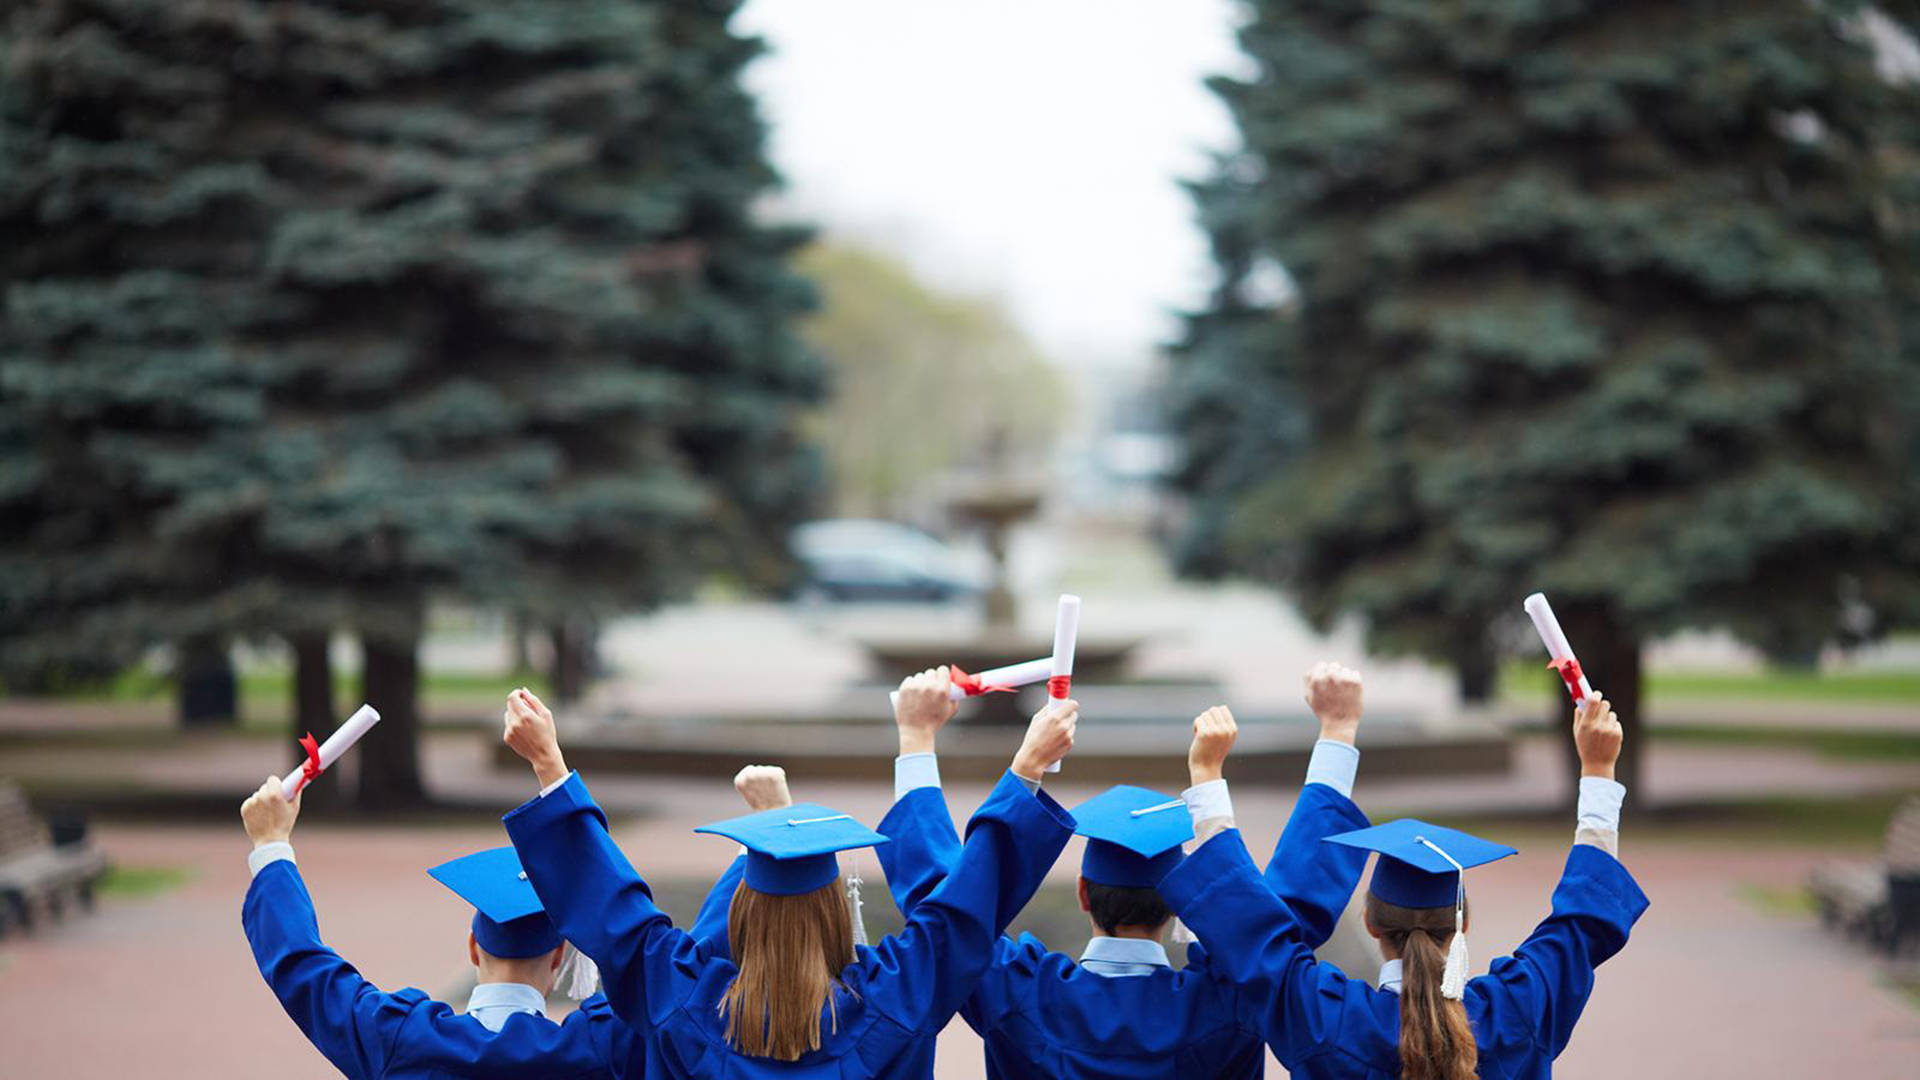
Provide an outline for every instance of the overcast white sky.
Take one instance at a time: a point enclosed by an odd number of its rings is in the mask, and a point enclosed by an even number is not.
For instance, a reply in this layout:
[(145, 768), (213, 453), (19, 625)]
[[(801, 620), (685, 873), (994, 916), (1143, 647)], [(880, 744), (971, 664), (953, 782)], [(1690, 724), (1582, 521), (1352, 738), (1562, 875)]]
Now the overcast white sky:
[(765, 37), (774, 52), (748, 73), (773, 129), (772, 155), (790, 183), (782, 210), (821, 223), (830, 235), (878, 246), (907, 258), (922, 275), (943, 286), (999, 295), (1051, 358), (1072, 368), (1142, 360), (1173, 332), (1169, 310), (1196, 303), (1213, 276), (1188, 200), (1176, 180), (1204, 172), (1206, 150), (1232, 146), (1232, 127), (1224, 109), (1200, 83), (1206, 74), (1243, 68), (1231, 34), (1236, 8), (1227, 0), (750, 0), (735, 28)]

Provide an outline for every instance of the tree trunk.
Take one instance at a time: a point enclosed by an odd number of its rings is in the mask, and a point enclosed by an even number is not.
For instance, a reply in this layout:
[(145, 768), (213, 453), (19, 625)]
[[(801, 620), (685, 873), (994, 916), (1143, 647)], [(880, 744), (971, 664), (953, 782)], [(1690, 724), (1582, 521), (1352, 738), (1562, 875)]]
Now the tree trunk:
[(1491, 701), (1496, 688), (1498, 668), (1496, 653), (1482, 633), (1462, 636), (1452, 659), (1460, 701), (1470, 705), (1483, 705)]
[(419, 706), (418, 635), (409, 636), (403, 640), (363, 637), (362, 698), (380, 712), (381, 719), (358, 744), (358, 805), (363, 810), (381, 810), (425, 803), (425, 793), (419, 765)]
[(507, 617), (507, 629), (510, 636), (511, 662), (512, 671), (516, 675), (535, 671), (531, 655), (529, 639), (534, 629), (530, 617), (523, 611), (515, 611)]
[[(1637, 809), (1644, 801), (1640, 765), (1645, 733), (1641, 708), (1642, 690), (1641, 647), (1637, 636), (1606, 606), (1573, 604), (1556, 613), (1593, 690), (1606, 696), (1623, 726), (1624, 741), (1615, 776), (1626, 787), (1626, 806)], [(1570, 696), (1557, 673), (1548, 672), (1555, 697), (1551, 723), (1560, 735), (1570, 766), (1568, 776), (1578, 778), (1580, 761), (1572, 737)], [(1577, 779), (1568, 784), (1569, 806), (1577, 796)]]
[(182, 727), (234, 726), (238, 721), (237, 681), (226, 641), (215, 635), (201, 635), (178, 642), (178, 657), (176, 669), (177, 714)]
[(549, 679), (555, 700), (560, 703), (573, 703), (583, 697), (594, 668), (595, 634), (591, 624), (579, 619), (557, 621), (549, 627), (552, 652)]
[[(296, 744), (293, 751), (293, 768), (297, 770), (305, 763), (307, 755), (296, 743), (300, 736), (309, 734), (318, 742), (323, 742), (336, 729), (338, 716), (334, 700), (330, 654), (330, 634), (322, 631), (290, 635), (287, 639), (294, 656), (294, 676), (292, 692), (292, 728)], [(343, 789), (336, 770), (330, 770), (308, 785), (302, 793), (303, 812), (339, 806), (344, 802)]]

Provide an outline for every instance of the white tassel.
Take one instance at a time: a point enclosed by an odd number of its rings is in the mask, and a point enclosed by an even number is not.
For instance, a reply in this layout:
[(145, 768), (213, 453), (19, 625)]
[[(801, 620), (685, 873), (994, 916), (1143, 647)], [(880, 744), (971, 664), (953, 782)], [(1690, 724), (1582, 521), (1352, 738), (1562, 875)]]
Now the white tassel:
[(1456, 927), (1449, 946), (1441, 986), (1442, 997), (1453, 1000), (1462, 1000), (1471, 965), (1463, 925), (1462, 908), (1456, 907)]
[(863, 902), (861, 891), (862, 883), (855, 859), (854, 867), (846, 878), (846, 888), (851, 915), (853, 941), (856, 946), (865, 946), (869, 944), (866, 928), (864, 923)]
[(1449, 946), (1441, 984), (1441, 992), (1445, 999), (1462, 1000), (1471, 965), (1464, 930), (1464, 867), (1447, 852), (1423, 836), (1416, 836), (1415, 840), (1437, 853), (1453, 866), (1457, 880), (1455, 926)]
[(561, 966), (556, 978), (556, 988), (561, 995), (576, 1001), (584, 1000), (599, 991), (600, 975), (596, 962), (568, 942)]

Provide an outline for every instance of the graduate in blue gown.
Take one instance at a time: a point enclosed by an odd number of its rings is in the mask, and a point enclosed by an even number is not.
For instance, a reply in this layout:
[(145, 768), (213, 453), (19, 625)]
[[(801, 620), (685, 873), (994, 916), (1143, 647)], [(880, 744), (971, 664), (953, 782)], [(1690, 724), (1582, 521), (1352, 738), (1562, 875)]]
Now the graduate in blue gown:
[(643, 881), (608, 837), (605, 818), (561, 757), (550, 714), (531, 695), (516, 692), (503, 739), (533, 767), (543, 793), (507, 816), (507, 829), (541, 900), (563, 933), (599, 964), (612, 1008), (640, 1037), (648, 1077), (832, 1076), (841, 1080), (931, 1076), (935, 1036), (964, 1002), (990, 960), (992, 943), (1037, 887), (1073, 829), (1073, 818), (1037, 788), (1044, 769), (1070, 749), (1078, 705), (1037, 715), (1011, 768), (972, 819), (953, 874), (918, 905), (901, 932), (871, 947), (855, 946), (834, 853), (886, 840), (842, 813), (810, 804), (769, 811), (702, 828), (737, 840), (748, 849), (742, 880), (731, 902), (727, 935), (731, 959), (673, 926), (652, 902)]
[(1573, 727), (1583, 766), (1576, 838), (1546, 917), (1512, 955), (1495, 960), (1488, 975), (1467, 979), (1465, 868), (1511, 854), (1513, 849), (1417, 821), (1403, 821), (1329, 839), (1381, 854), (1369, 884), (1367, 920), (1387, 960), (1376, 989), (1316, 961), (1304, 942), (1300, 921), (1263, 881), (1230, 818), (1199, 805), (1190, 807), (1202, 845), (1160, 882), (1158, 889), (1210, 950), (1218, 969), (1255, 1002), (1270, 1046), (1293, 1075), (1306, 1077), (1547, 1078), (1594, 987), (1596, 967), (1619, 950), (1649, 901), (1617, 857), (1619, 810), (1625, 790), (1611, 778), (1622, 728), (1604, 701), (1594, 696), (1577, 713)]
[[(414, 988), (388, 993), (372, 985), (321, 939), (313, 903), (294, 860), (290, 838), (301, 800), (285, 801), (278, 778), (271, 778), (243, 804), (242, 817), (254, 846), (248, 860), (253, 876), (243, 906), (242, 923), (262, 975), (302, 1033), (344, 1075), (356, 1078), (453, 1077), (630, 1077), (638, 1074), (639, 1046), (631, 1031), (614, 1017), (603, 995), (593, 994), (560, 1023), (545, 1017), (547, 994), (581, 958), (571, 954), (524, 879), (511, 847), (488, 850), (434, 868), (430, 874), (475, 906), (466, 945), (480, 976), (464, 1014)], [(714, 913), (706, 912), (694, 933), (712, 934)]]
[[(1142, 788), (1120, 786), (1074, 809), (1079, 834), (1088, 838), (1079, 889), (1094, 935), (1078, 959), (1050, 950), (1031, 934), (997, 940), (995, 960), (960, 1014), (983, 1039), (989, 1077), (1246, 1077), (1262, 1075), (1264, 1064), (1259, 1023), (1247, 1015), (1233, 986), (1214, 978), (1205, 948), (1192, 945), (1183, 971), (1170, 966), (1164, 943), (1172, 914), (1152, 887), (1181, 858), (1180, 845), (1193, 835), (1183, 802)], [(955, 712), (943, 667), (904, 680), (894, 707), (902, 752), (896, 764), (896, 803), (880, 826), (894, 842), (878, 850), (889, 887), (906, 913), (948, 874), (960, 846), (939, 782), (935, 745), (937, 732)], [(1357, 758), (1352, 736), (1359, 717), (1357, 693), (1349, 714), (1319, 708), (1325, 739), (1316, 749), (1305, 787), (1274, 854), (1274, 864), (1289, 863), (1298, 895), (1288, 897), (1315, 944), (1327, 937), (1359, 881), (1365, 852), (1320, 843), (1321, 838), (1368, 824), (1349, 796)], [(1235, 735), (1230, 713), (1221, 707), (1197, 717), (1188, 770), (1195, 789), (1226, 798), (1220, 765)], [(1309, 678), (1309, 702), (1319, 705), (1329, 672), (1317, 667)]]

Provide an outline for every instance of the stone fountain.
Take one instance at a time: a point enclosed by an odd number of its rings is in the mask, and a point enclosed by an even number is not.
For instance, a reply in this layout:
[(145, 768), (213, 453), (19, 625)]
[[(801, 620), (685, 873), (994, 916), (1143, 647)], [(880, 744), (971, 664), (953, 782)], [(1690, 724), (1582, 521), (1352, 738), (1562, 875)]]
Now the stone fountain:
[[(856, 638), (869, 656), (879, 683), (890, 685), (915, 672), (950, 663), (972, 673), (1049, 655), (1052, 635), (1022, 629), (1007, 564), (1010, 532), (1035, 516), (1043, 504), (1043, 488), (1006, 468), (1003, 454), (992, 454), (986, 471), (957, 481), (945, 504), (954, 521), (979, 531), (991, 561), (990, 582), (982, 597), (979, 622), (971, 632), (898, 630)], [(1076, 647), (1075, 678), (1086, 681), (1116, 681), (1123, 677), (1128, 656), (1141, 641), (1102, 633), (1092, 619), (1083, 628)], [(988, 693), (961, 711), (968, 723), (987, 725), (1025, 725), (1043, 691), (1035, 688), (1021, 693)]]

